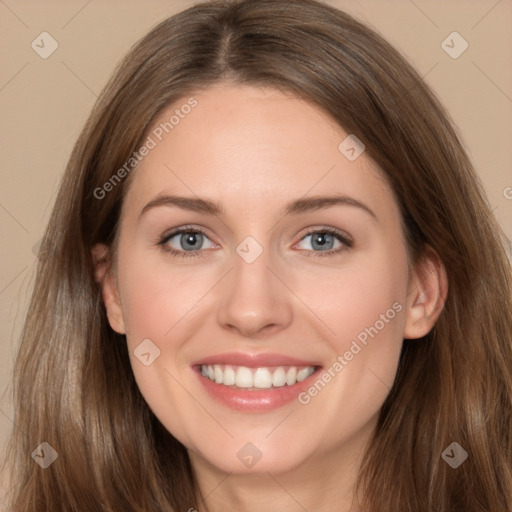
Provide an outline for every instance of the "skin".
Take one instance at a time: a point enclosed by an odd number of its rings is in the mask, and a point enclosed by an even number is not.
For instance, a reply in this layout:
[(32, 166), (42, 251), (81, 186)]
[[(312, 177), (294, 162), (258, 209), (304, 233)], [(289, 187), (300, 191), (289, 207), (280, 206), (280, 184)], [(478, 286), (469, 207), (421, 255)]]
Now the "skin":
[[(337, 148), (348, 134), (314, 105), (273, 89), (222, 83), (193, 95), (199, 104), (147, 155), (133, 174), (122, 208), (117, 257), (112, 272), (102, 263), (109, 249), (99, 244), (93, 252), (111, 327), (126, 336), (135, 377), (145, 400), (166, 428), (186, 446), (205, 501), (198, 509), (213, 511), (232, 509), (241, 511), (360, 510), (353, 488), (363, 451), (375, 428), (379, 412), (393, 382), (404, 338), (417, 339), (430, 331), (442, 309), (446, 295), (446, 274), (436, 254), (429, 250), (415, 267), (410, 266), (397, 203), (376, 164), (364, 152), (352, 163)], [(374, 324), (397, 302), (402, 308), (306, 406), (296, 401), (265, 414), (235, 411), (211, 399), (204, 390), (190, 365), (198, 359), (224, 352), (272, 352), (320, 362), (325, 369), (348, 350), (358, 334)], [(176, 258), (156, 242), (172, 229), (185, 225), (205, 229), (207, 236), (197, 258)], [(282, 217), (282, 208), (295, 198), (344, 194), (365, 203), (375, 215), (347, 204)], [(162, 193), (211, 199), (221, 204), (225, 212), (218, 216), (184, 210), (175, 206), (158, 206), (139, 216), (144, 205)], [(336, 245), (337, 253), (317, 257), (307, 228), (335, 228), (352, 237), (354, 246)], [(143, 339), (150, 339), (162, 353), (149, 367), (142, 364), (132, 353)], [(250, 235), (264, 248), (262, 254), (250, 265), (237, 254), (236, 246)], [(251, 469), (242, 464), (236, 453), (249, 441), (263, 454)], [(167, 119), (187, 98), (169, 107), (155, 124)], [(167, 242), (179, 250), (180, 235)]]

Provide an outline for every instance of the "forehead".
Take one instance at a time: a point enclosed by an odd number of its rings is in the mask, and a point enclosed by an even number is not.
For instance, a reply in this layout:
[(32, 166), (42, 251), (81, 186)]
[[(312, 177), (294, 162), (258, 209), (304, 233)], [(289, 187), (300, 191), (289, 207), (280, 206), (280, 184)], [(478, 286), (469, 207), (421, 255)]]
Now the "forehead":
[[(392, 200), (391, 193), (378, 167), (364, 152), (354, 160), (347, 158), (346, 147), (351, 145), (353, 135), (346, 132), (325, 113), (311, 103), (272, 88), (265, 88), (242, 85), (217, 85), (178, 100), (163, 111), (148, 132), (155, 145), (135, 169), (125, 202), (142, 207), (144, 203), (160, 192), (177, 192), (200, 196), (213, 196), (221, 202), (238, 202), (238, 207), (261, 202), (265, 198), (269, 207), (274, 203), (282, 203), (307, 194), (324, 194), (334, 191), (355, 195)], [(190, 98), (197, 102), (193, 109), (182, 107), (191, 103)]]

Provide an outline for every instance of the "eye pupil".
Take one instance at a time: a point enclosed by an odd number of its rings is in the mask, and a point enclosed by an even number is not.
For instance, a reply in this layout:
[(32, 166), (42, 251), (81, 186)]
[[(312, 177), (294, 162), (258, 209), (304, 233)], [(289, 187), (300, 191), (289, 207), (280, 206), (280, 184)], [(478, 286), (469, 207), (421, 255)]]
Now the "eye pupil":
[(317, 249), (328, 250), (332, 248), (333, 244), (333, 239), (332, 235), (325, 233), (314, 233), (312, 239), (312, 247)]
[(182, 249), (187, 250), (194, 250), (201, 246), (202, 238), (203, 235), (200, 233), (194, 233), (188, 232), (190, 233), (184, 233), (181, 235), (180, 242)]

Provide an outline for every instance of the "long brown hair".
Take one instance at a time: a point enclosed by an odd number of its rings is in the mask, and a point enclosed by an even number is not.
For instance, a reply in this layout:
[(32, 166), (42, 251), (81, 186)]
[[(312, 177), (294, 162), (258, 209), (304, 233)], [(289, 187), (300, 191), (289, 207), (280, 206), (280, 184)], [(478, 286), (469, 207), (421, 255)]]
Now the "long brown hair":
[[(125, 339), (109, 328), (90, 252), (95, 243), (113, 244), (127, 179), (122, 180), (99, 200), (97, 192), (143, 143), (146, 132), (163, 108), (219, 81), (276, 87), (314, 103), (365, 144), (367, 154), (378, 164), (394, 190), (400, 207), (410, 253), (415, 261), (429, 244), (440, 256), (448, 273), (449, 291), (444, 310), (432, 331), (421, 340), (404, 341), (397, 377), (382, 410), (376, 431), (365, 453), (357, 485), (363, 490), (365, 511), (507, 512), (512, 501), (512, 340), (511, 269), (504, 248), (504, 237), (493, 217), (479, 181), (457, 133), (442, 105), (409, 63), (378, 34), (342, 11), (312, 0), (244, 0), (200, 3), (160, 23), (129, 52), (100, 96), (74, 148), (45, 235), (33, 295), (25, 323), (15, 370), (15, 424), (10, 445), (12, 512), (105, 511), (183, 511), (198, 506), (197, 487), (185, 448), (160, 424), (142, 398), (132, 374)], [(41, 442), (47, 442), (58, 452), (58, 459), (44, 471), (29, 456)], [(443, 451), (455, 441), (469, 454), (467, 460), (454, 470), (442, 458)]]

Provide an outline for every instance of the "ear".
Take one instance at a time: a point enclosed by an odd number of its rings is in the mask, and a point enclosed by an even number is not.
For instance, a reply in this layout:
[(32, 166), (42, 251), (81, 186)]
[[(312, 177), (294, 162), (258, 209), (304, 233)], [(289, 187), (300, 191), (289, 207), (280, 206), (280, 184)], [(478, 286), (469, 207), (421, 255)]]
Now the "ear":
[(445, 304), (448, 290), (448, 282), (445, 267), (436, 251), (429, 245), (413, 267), (409, 280), (404, 338), (409, 339), (421, 338), (430, 332), (438, 318)]
[(101, 244), (96, 244), (92, 249), (92, 255), (95, 271), (95, 280), (101, 285), (103, 301), (105, 305), (110, 326), (115, 331), (120, 334), (126, 334), (125, 326), (120, 298), (114, 276), (110, 265), (109, 250), (108, 246)]

